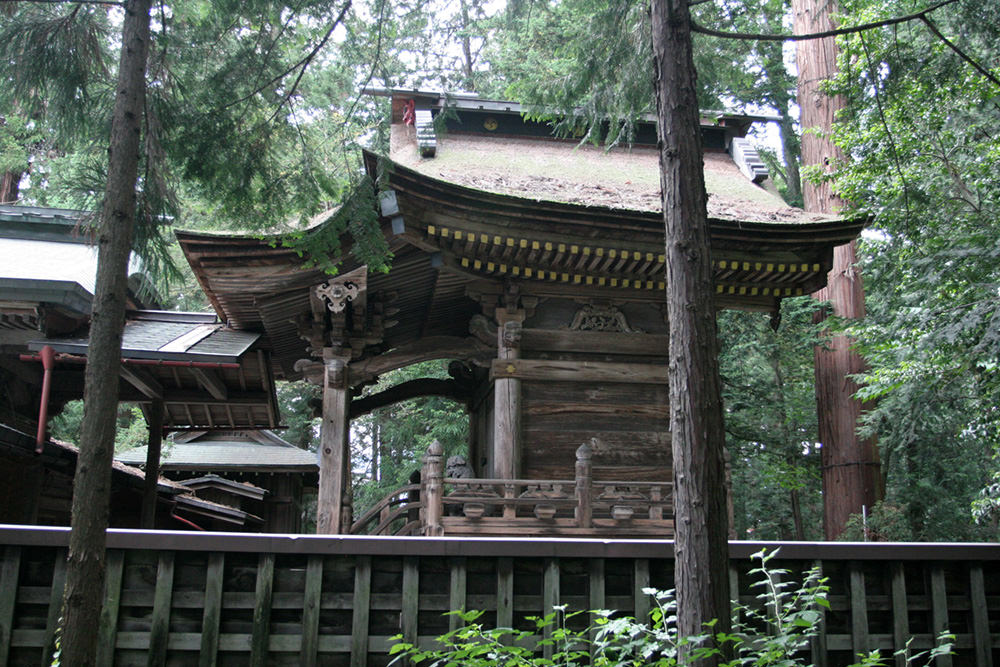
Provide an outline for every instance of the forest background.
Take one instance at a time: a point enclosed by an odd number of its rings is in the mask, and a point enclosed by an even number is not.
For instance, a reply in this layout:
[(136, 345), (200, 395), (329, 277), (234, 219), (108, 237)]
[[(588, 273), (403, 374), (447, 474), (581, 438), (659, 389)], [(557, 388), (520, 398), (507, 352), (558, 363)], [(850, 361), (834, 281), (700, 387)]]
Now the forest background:
[[(813, 346), (838, 327), (853, 335), (870, 366), (860, 396), (871, 402), (862, 429), (878, 437), (886, 499), (844, 535), (850, 539), (939, 540), (997, 539), (1000, 513), (1000, 177), (1000, 8), (977, 0), (960, 0), (939, 8), (929, 18), (841, 37), (840, 77), (830, 85), (848, 101), (834, 134), (849, 159), (835, 170), (837, 188), (858, 214), (872, 219), (859, 247), (869, 315), (862, 322), (813, 324), (814, 300), (786, 299), (778, 317), (731, 311), (720, 312), (721, 359), (737, 536), (756, 539), (820, 539), (822, 503), (813, 373)], [(621, 119), (610, 136), (585, 136), (598, 143), (627, 143), (633, 122), (653, 110), (647, 8), (636, 0), (369, 1), (342, 4), (190, 1), (154, 5), (135, 247), (158, 279), (164, 307), (189, 311), (208, 307), (172, 241), (171, 228), (296, 232), (313, 216), (340, 203), (361, 177), (360, 146), (387, 152), (388, 113), (383, 99), (361, 94), (364, 86), (433, 88), (522, 101), (537, 114), (577, 109), (560, 131), (605, 114)], [(10, 63), (0, 94), (0, 201), (96, 210), (99, 206), (121, 10), (114, 4), (4, 2), (0, 9), (0, 57)], [(726, 40), (697, 34), (695, 50), (702, 108), (776, 115), (759, 142), (777, 183), (789, 203), (801, 204), (800, 177), (794, 55), (779, 42)], [(463, 407), (441, 398), (425, 398), (385, 407), (353, 422), (356, 507), (363, 507), (406, 480), (434, 438), (454, 453), (464, 450), (468, 426)], [(698, 25), (746, 34), (789, 32), (791, 8), (781, 0), (718, 0), (691, 4)], [(316, 448), (315, 388), (291, 382), (278, 389), (289, 441), (306, 448)], [(840, 3), (839, 23), (845, 27), (913, 13), (928, 4), (911, 0), (856, 0)], [(137, 408), (120, 409), (119, 446), (144, 444), (147, 431)], [(415, 377), (446, 376), (445, 366), (431, 363), (385, 375), (370, 393)], [(54, 437), (76, 440), (82, 410), (71, 404), (52, 427)]]

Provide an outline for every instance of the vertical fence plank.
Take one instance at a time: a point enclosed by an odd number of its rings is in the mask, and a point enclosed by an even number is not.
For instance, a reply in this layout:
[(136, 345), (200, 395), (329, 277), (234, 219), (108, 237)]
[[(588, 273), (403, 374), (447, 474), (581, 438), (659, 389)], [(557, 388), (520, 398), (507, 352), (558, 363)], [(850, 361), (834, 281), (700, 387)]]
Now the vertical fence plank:
[(55, 650), (56, 633), (60, 623), (63, 593), (65, 585), (67, 564), (66, 560), (67, 554), (66, 550), (61, 549), (56, 551), (46, 626), (41, 657), (41, 667), (48, 667), (52, 662), (52, 657)]
[[(607, 608), (606, 601), (605, 572), (605, 563), (604, 559), (598, 558), (592, 558), (589, 562), (589, 608), (592, 610), (602, 610)], [(592, 647), (596, 639), (599, 628), (591, 618), (590, 629), (590, 638)]]
[(990, 632), (987, 603), (985, 593), (983, 567), (981, 563), (970, 564), (969, 573), (969, 588), (972, 617), (972, 625), (976, 656), (976, 667), (993, 667), (992, 656), (992, 640)]
[(402, 627), (403, 641), (416, 645), (418, 637), (419, 587), (419, 559), (414, 556), (406, 556), (403, 560), (402, 605)]
[[(467, 563), (465, 557), (455, 557), (451, 559), (450, 574), (450, 586), (449, 609), (453, 612), (461, 610), (466, 612), (467, 590)], [(464, 625), (462, 619), (457, 615), (453, 613), (449, 616), (449, 630), (454, 631)]]
[[(909, 612), (905, 582), (904, 566), (902, 562), (894, 562), (891, 566), (891, 590), (894, 652), (904, 650), (910, 637), (908, 616)], [(896, 653), (895, 658), (896, 667), (907, 667), (907, 658), (904, 653)]]
[[(931, 642), (936, 642), (938, 636), (948, 629), (948, 608), (946, 587), (944, 570), (939, 563), (931, 567), (932, 627), (933, 636)], [(952, 655), (941, 655), (936, 658), (936, 667), (952, 667)]]
[(497, 627), (504, 628), (513, 628), (513, 563), (511, 557), (500, 557), (497, 564)]
[[(560, 567), (558, 558), (546, 558), (543, 579), (543, 607), (542, 618), (554, 612), (554, 607), (559, 604), (560, 596)], [(548, 623), (543, 629), (543, 639), (548, 640), (552, 639), (554, 623)], [(543, 648), (543, 658), (552, 660), (553, 646), (546, 644)], [(556, 619), (558, 623), (558, 614)]]
[(357, 556), (355, 564), (355, 578), (352, 611), (351, 662), (351, 667), (366, 667), (368, 662), (369, 618), (371, 599), (371, 556)]
[(199, 667), (215, 667), (217, 659), (222, 600), (225, 557), (223, 552), (210, 552), (208, 556), (203, 607), (203, 617), (199, 658)]
[(650, 577), (649, 560), (644, 558), (639, 558), (634, 561), (634, 617), (640, 622), (646, 622), (650, 611), (650, 596), (642, 590), (650, 587)]
[(107, 556), (105, 591), (105, 598), (101, 613), (98, 630), (97, 665), (110, 665), (114, 663), (115, 646), (117, 635), (118, 618), (121, 599), (121, 593), (125, 554), (125, 550), (109, 550)]
[(860, 563), (853, 561), (849, 564), (852, 650), (855, 656), (868, 654), (869, 649), (869, 643), (865, 581), (865, 576)]
[[(811, 656), (814, 667), (827, 667), (826, 609), (822, 607), (818, 608), (820, 615), (821, 614), (816, 636), (812, 637), (810, 641)], [(822, 578), (823, 573), (822, 560), (816, 560), (812, 562), (812, 569), (814, 569), (818, 577)]]
[(7, 665), (9, 650), (14, 620), (14, 610), (16, 598), (20, 564), (21, 548), (16, 546), (7, 546), (4, 550), (3, 562), (0, 566), (0, 665)]
[(259, 555), (257, 573), (251, 644), (251, 657), (250, 664), (256, 667), (264, 667), (267, 662), (269, 639), (270, 614), (273, 594), (273, 580), (275, 560), (275, 553), (263, 553)]
[(169, 633), (169, 624), (174, 574), (174, 560), (175, 552), (163, 550), (159, 552), (151, 625), (149, 639), (149, 651), (147, 664), (151, 667), (161, 667), (166, 664), (166, 658)]
[(314, 667), (317, 663), (319, 620), (322, 588), (323, 556), (316, 554), (308, 556), (306, 573), (302, 622), (302, 633), (300, 659), (300, 664), (306, 667)]

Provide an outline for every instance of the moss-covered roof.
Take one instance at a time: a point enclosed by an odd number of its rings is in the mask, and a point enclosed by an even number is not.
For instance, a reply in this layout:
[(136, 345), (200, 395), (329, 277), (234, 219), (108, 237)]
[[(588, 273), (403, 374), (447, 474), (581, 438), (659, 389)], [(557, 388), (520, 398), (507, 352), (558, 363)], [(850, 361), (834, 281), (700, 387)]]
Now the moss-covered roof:
[[(574, 142), (516, 137), (452, 133), (438, 137), (436, 156), (422, 159), (417, 149), (415, 128), (397, 123), (392, 129), (391, 159), (430, 177), (490, 192), (547, 201), (638, 211), (655, 212), (661, 209), (658, 155), (655, 148), (643, 147), (605, 149), (590, 145), (579, 145)], [(772, 189), (755, 184), (742, 173), (729, 155), (722, 152), (706, 152), (704, 164), (709, 216), (714, 218), (760, 222), (798, 222), (831, 221), (831, 216), (807, 213), (784, 203)]]

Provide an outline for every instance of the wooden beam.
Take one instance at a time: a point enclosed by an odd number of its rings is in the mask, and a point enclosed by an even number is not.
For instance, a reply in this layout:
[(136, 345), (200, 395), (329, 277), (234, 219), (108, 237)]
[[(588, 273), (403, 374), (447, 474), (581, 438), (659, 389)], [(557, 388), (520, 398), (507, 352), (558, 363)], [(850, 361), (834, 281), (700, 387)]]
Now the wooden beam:
[(349, 423), (350, 392), (346, 382), (347, 366), (343, 361), (334, 359), (327, 362), (323, 392), (323, 414), (320, 447), (320, 475), (317, 514), (317, 534), (338, 534), (349, 530), (351, 523), (349, 519), (345, 522), (344, 517), (350, 514), (350, 496)]
[(611, 382), (653, 384), (666, 384), (668, 380), (668, 368), (664, 365), (629, 363), (519, 359), (498, 360), (493, 361), (490, 375), (492, 379), (515, 378), (523, 380), (592, 382)]
[(216, 400), (225, 400), (228, 396), (228, 389), (222, 379), (215, 370), (191, 367), (190, 370), (201, 386), (213, 396)]
[(543, 329), (525, 328), (522, 334), (522, 348), (528, 350), (558, 351), (605, 354), (613, 353), (640, 356), (666, 357), (668, 352), (668, 334), (647, 334)]
[(164, 391), (162, 385), (151, 373), (142, 368), (127, 364), (121, 364), (120, 369), (120, 375), (130, 384), (139, 390), (145, 396), (152, 399), (162, 399)]
[(163, 429), (164, 407), (163, 401), (155, 398), (146, 412), (148, 431), (147, 455), (140, 523), (140, 529), (153, 529), (155, 525), (155, 516)]
[(418, 362), (437, 359), (453, 359), (486, 361), (494, 357), (495, 351), (490, 347), (474, 337), (441, 336), (430, 336), (414, 343), (398, 347), (389, 352), (357, 362), (352, 363), (350, 369), (350, 382), (352, 386), (362, 383), (389, 371), (398, 369)]
[[(494, 384), (494, 429), (493, 446), (494, 450), (492, 475), (496, 478), (515, 479), (519, 476), (522, 421), (521, 416), (521, 394), (520, 379), (513, 374), (497, 375)], [(494, 360), (494, 366), (500, 365), (504, 368), (513, 367), (514, 362), (519, 360), (522, 328), (525, 312), (521, 310), (511, 313), (504, 308), (496, 308), (496, 318), (499, 324), (498, 333), (498, 359)]]
[(378, 393), (351, 401), (350, 414), (351, 419), (371, 412), (372, 410), (412, 398), (427, 396), (441, 396), (463, 402), (470, 400), (470, 393), (465, 390), (453, 379), (446, 380), (435, 378), (421, 378), (407, 381)]

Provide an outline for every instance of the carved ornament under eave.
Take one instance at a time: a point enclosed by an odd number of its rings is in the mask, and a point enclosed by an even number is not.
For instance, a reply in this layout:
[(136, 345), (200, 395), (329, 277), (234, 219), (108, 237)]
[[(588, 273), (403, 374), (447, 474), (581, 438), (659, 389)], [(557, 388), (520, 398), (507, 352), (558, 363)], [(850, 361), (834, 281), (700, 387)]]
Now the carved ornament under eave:
[(329, 310), (334, 313), (340, 313), (344, 311), (348, 302), (352, 301), (357, 297), (360, 292), (359, 286), (355, 283), (351, 281), (347, 281), (339, 282), (331, 280), (320, 285), (315, 288), (316, 295), (324, 302)]
[(576, 331), (584, 331), (630, 333), (644, 333), (644, 330), (629, 325), (625, 316), (617, 307), (609, 305), (603, 306), (589, 304), (583, 306), (576, 314), (568, 329)]

